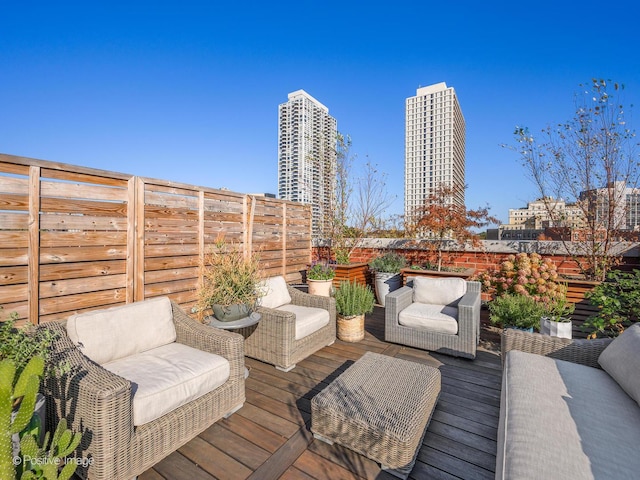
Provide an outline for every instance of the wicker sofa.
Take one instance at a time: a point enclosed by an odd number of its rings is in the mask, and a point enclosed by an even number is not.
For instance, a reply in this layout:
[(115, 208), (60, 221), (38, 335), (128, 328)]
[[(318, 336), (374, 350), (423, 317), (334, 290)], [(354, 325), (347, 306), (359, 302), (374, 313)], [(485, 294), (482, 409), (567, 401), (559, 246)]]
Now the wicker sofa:
[(245, 400), (243, 339), (241, 335), (220, 330), (198, 323), (165, 296), (103, 310), (93, 311), (71, 316), (66, 322), (53, 322), (44, 326), (57, 334), (51, 360), (56, 365), (67, 366), (67, 373), (45, 379), (44, 390), (47, 401), (47, 423), (54, 426), (63, 416), (73, 430), (84, 433), (76, 456), (84, 460), (76, 472), (83, 478), (121, 480), (135, 477), (196, 436), (216, 421), (240, 408)]
[(508, 329), (503, 332), (502, 349), (504, 366), (497, 448), (496, 479), (622, 479), (637, 478), (640, 467), (640, 456), (636, 453), (640, 439), (640, 324), (636, 324), (614, 340), (571, 340)]
[(262, 317), (255, 330), (245, 341), (245, 355), (273, 365), (280, 370), (289, 371), (295, 367), (297, 363), (320, 349), (335, 342), (336, 338), (336, 315), (335, 298), (308, 294), (286, 284), (282, 275), (265, 280), (265, 295), (260, 299), (261, 305), (256, 310)]
[(481, 283), (452, 277), (442, 278), (414, 277), (406, 286), (387, 294), (385, 302), (385, 340), (391, 342), (445, 354), (472, 359), (475, 358), (480, 331)]

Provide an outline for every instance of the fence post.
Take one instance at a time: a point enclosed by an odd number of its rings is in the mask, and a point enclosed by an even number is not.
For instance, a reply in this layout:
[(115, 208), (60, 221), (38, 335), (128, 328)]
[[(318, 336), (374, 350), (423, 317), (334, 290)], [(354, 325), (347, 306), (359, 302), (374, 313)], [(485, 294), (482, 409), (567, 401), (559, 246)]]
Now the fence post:
[(30, 166), (29, 171), (29, 217), (28, 258), (32, 260), (28, 264), (28, 316), (31, 323), (35, 325), (39, 324), (39, 294), (41, 253), (40, 250), (40, 219), (41, 197), (40, 193), (41, 167), (35, 166)]

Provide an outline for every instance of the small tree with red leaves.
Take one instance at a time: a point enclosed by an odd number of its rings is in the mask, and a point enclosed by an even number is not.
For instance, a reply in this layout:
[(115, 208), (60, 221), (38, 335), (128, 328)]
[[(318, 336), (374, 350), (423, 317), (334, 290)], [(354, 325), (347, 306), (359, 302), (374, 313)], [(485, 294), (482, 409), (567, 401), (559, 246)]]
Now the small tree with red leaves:
[(479, 244), (480, 235), (472, 230), (485, 227), (491, 224), (496, 224), (500, 221), (489, 214), (489, 207), (472, 210), (467, 210), (465, 206), (455, 203), (454, 198), (460, 198), (460, 187), (440, 184), (424, 199), (424, 204), (415, 211), (415, 222), (409, 227), (412, 236), (422, 236), (433, 240), (431, 244), (437, 253), (437, 268), (439, 272), (442, 268), (443, 248), (452, 240), (461, 244), (470, 243), (475, 246)]

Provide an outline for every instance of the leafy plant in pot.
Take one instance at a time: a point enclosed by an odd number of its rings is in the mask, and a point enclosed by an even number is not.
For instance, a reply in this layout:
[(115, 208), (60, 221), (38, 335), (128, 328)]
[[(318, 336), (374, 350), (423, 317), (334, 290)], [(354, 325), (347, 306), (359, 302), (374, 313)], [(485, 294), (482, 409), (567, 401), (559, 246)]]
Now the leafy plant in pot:
[(198, 300), (196, 306), (198, 317), (202, 322), (205, 311), (211, 308), (216, 319), (220, 321), (232, 321), (249, 316), (254, 309), (257, 301), (261, 295), (260, 284), (261, 278), (258, 256), (250, 254), (246, 256), (241, 249), (232, 244), (228, 244), (222, 240), (217, 240), (205, 255), (200, 267), (201, 269), (202, 281), (198, 291)]
[(332, 287), (333, 279), (335, 276), (335, 270), (330, 265), (323, 263), (315, 263), (307, 272), (307, 281), (310, 294), (325, 296), (330, 296)]
[(575, 305), (567, 300), (566, 293), (567, 288), (566, 284), (562, 289), (557, 291), (555, 297), (547, 297), (542, 300), (544, 312), (540, 319), (540, 333), (561, 338), (572, 338), (572, 322), (569, 316), (575, 311)]
[(490, 322), (494, 325), (501, 326), (505, 328), (514, 328), (533, 332), (535, 330), (539, 329), (540, 319), (544, 315), (545, 311), (544, 305), (533, 298), (529, 296), (518, 294), (504, 294), (493, 299), (488, 304), (490, 315)]
[(337, 317), (337, 335), (339, 339), (348, 342), (356, 342), (364, 339), (364, 320), (365, 314), (373, 311), (374, 303), (374, 296), (369, 286), (364, 285), (354, 282), (342, 281), (335, 294)]
[(369, 268), (375, 272), (375, 291), (378, 302), (381, 306), (385, 307), (385, 296), (389, 293), (400, 288), (402, 281), (402, 277), (400, 273), (401, 269), (406, 266), (406, 260), (403, 256), (393, 252), (389, 252), (375, 258), (369, 262)]

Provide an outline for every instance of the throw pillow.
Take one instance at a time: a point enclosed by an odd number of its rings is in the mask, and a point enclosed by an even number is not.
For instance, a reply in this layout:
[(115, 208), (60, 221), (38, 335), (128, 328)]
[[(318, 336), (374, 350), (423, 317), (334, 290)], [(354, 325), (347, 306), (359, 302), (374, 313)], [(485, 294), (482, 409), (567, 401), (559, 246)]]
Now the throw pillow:
[(413, 301), (420, 303), (440, 305), (450, 305), (455, 306), (462, 296), (466, 293), (467, 285), (464, 279), (456, 277), (441, 278), (419, 277), (414, 277), (413, 288)]
[(600, 365), (621, 387), (630, 396), (640, 405), (640, 323), (637, 323), (627, 329), (619, 336), (610, 343), (599, 356), (598, 361)]
[(268, 308), (277, 308), (286, 304), (291, 303), (292, 299), (289, 293), (285, 279), (281, 276), (275, 276), (262, 281), (261, 288), (264, 293), (262, 297), (259, 300), (259, 305)]

